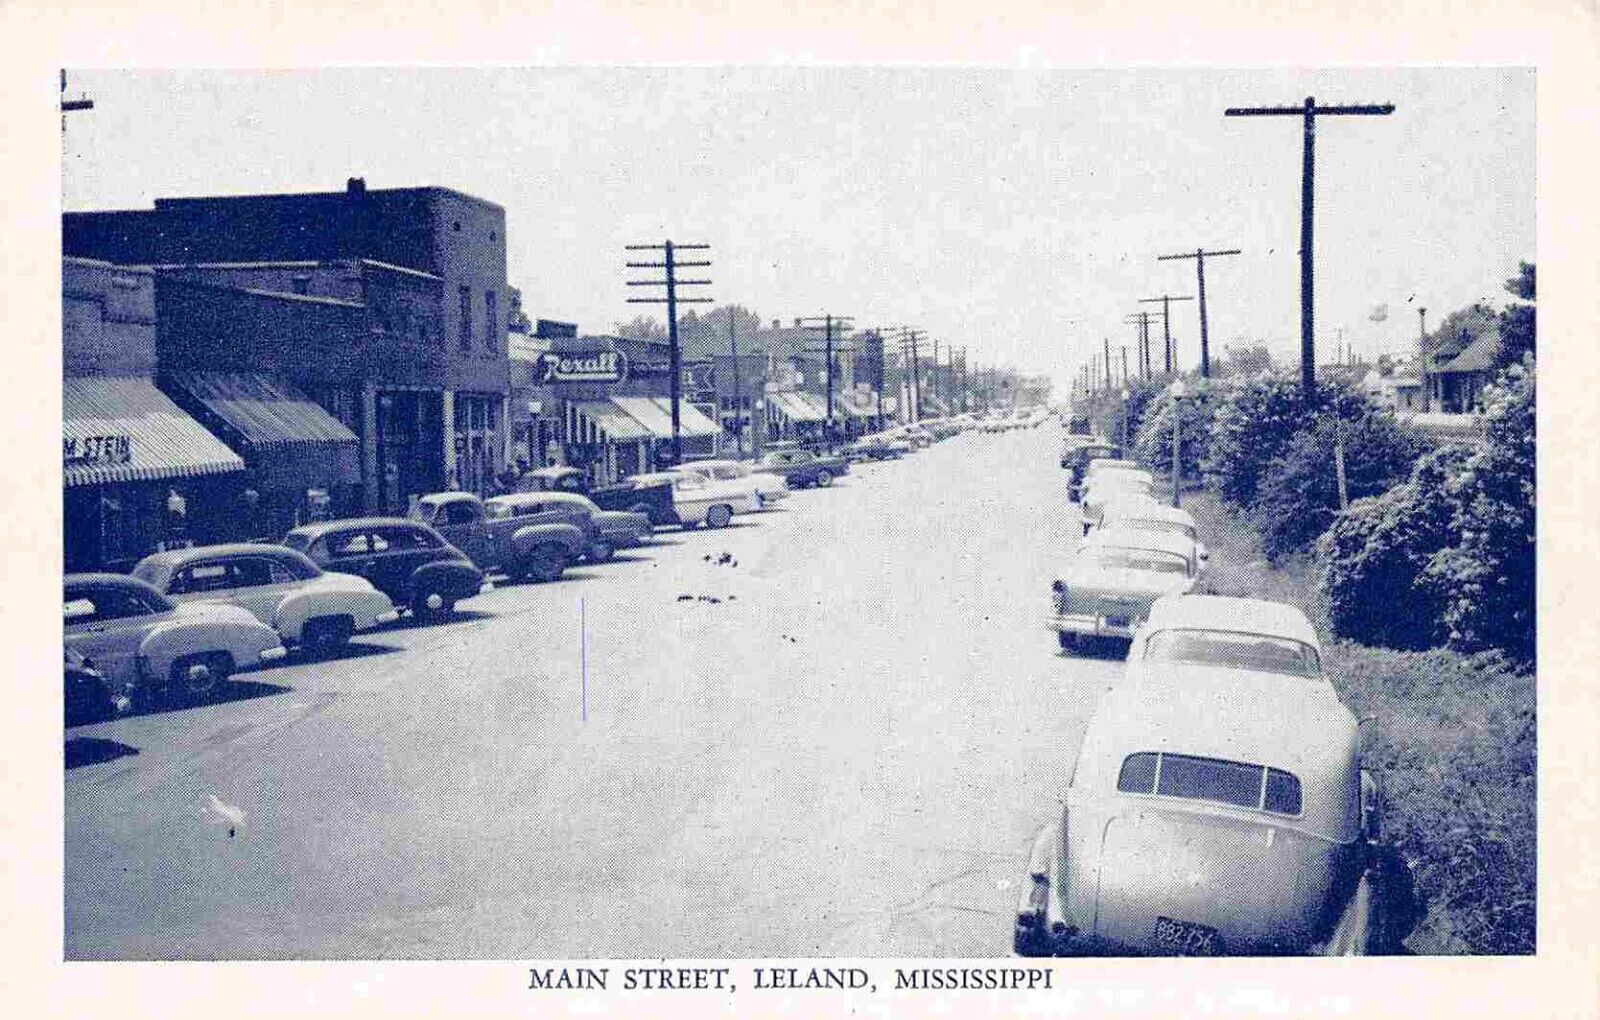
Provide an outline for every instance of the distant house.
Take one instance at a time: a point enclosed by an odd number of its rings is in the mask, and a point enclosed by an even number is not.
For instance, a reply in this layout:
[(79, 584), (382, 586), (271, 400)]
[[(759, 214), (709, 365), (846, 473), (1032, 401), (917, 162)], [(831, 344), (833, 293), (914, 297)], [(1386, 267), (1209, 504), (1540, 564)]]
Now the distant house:
[(1393, 367), (1386, 373), (1375, 367), (1371, 369), (1361, 381), (1362, 389), (1379, 403), (1395, 411), (1408, 412), (1425, 410), (1426, 404), (1423, 380), (1415, 365), (1399, 365)]
[(1481, 332), (1463, 345), (1446, 345), (1426, 357), (1425, 383), (1428, 411), (1439, 413), (1471, 413), (1481, 410), (1482, 391), (1491, 379), (1500, 343), (1498, 330)]

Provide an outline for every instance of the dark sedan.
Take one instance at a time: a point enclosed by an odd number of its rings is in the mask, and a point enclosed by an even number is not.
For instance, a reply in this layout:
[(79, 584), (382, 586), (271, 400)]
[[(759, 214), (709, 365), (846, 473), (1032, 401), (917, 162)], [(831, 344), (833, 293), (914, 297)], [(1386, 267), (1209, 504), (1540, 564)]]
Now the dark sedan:
[(458, 602), (472, 597), (489, 586), (484, 573), (462, 552), (425, 523), (399, 518), (376, 517), (318, 523), (297, 528), (286, 536), (283, 544), (303, 552), (325, 570), (362, 576), (400, 607), (406, 607), (419, 619), (449, 616)]

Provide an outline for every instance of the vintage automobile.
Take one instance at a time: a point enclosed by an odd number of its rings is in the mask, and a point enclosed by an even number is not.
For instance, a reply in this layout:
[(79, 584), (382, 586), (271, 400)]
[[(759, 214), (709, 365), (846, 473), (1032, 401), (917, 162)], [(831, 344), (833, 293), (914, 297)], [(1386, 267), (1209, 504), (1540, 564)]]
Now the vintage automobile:
[(546, 492), (512, 494), (492, 497), (484, 502), (487, 515), (491, 521), (504, 519), (531, 520), (569, 523), (586, 534), (584, 558), (590, 562), (608, 562), (614, 555), (616, 549), (639, 546), (653, 533), (648, 514), (600, 510), (588, 497), (574, 493)]
[(570, 466), (550, 466), (525, 472), (515, 483), (515, 492), (570, 492), (586, 496), (600, 509), (646, 514), (654, 526), (674, 523), (671, 485), (664, 482), (655, 484), (640, 483), (637, 478), (629, 478), (612, 485), (592, 486), (586, 472)]
[(842, 457), (817, 454), (804, 449), (775, 449), (767, 452), (756, 464), (754, 471), (780, 475), (791, 488), (814, 486), (828, 488), (837, 477), (847, 474), (849, 470), (848, 461)]
[(686, 529), (702, 524), (710, 528), (723, 528), (730, 522), (740, 501), (739, 496), (724, 488), (714, 487), (704, 479), (690, 473), (666, 471), (634, 476), (651, 483), (668, 482), (672, 487), (674, 510), (673, 522)]
[(781, 474), (753, 470), (748, 462), (724, 459), (705, 459), (687, 461), (669, 470), (692, 473), (715, 485), (719, 483), (741, 493), (748, 501), (751, 509), (757, 511), (773, 506), (790, 495), (788, 483)]
[(1135, 494), (1106, 503), (1102, 509), (1100, 528), (1104, 530), (1116, 529), (1166, 532), (1188, 538), (1196, 543), (1197, 557), (1203, 568), (1210, 559), (1209, 549), (1198, 537), (1198, 531), (1193, 517), (1186, 511), (1161, 502), (1145, 494)]
[(1177, 536), (1154, 532), (1121, 531), (1098, 534), (1082, 545), (1060, 578), (1052, 583), (1053, 611), (1046, 625), (1057, 633), (1060, 649), (1071, 653), (1083, 638), (1108, 638), (1131, 639), (1159, 597), (1190, 592), (1198, 581), (1198, 570), (1194, 541)]
[(841, 452), (853, 462), (868, 461), (878, 461), (898, 459), (915, 449), (909, 441), (882, 433), (860, 436), (846, 445)]
[(148, 555), (135, 566), (133, 574), (176, 602), (226, 604), (245, 608), (258, 620), (275, 629), (285, 645), (298, 645), (306, 655), (325, 655), (346, 645), (353, 635), (399, 618), (392, 601), (363, 577), (323, 571), (304, 554), (284, 546), (263, 544), (229, 544), (171, 550)]
[(64, 649), (63, 721), (66, 728), (103, 721), (113, 718), (131, 708), (131, 700), (124, 691), (115, 688), (95, 664), (75, 649), (69, 646)]
[(449, 616), (458, 603), (492, 587), (483, 571), (429, 525), (401, 518), (373, 517), (314, 523), (297, 528), (286, 534), (283, 545), (304, 553), (323, 569), (364, 577), (397, 606), (406, 608), (418, 619)]
[(560, 579), (569, 564), (583, 556), (591, 541), (586, 531), (562, 519), (535, 516), (490, 518), (483, 501), (472, 492), (443, 492), (420, 497), (407, 517), (429, 525), (486, 572), (500, 571), (512, 578), (551, 582)]
[(1140, 470), (1106, 470), (1090, 477), (1082, 489), (1079, 508), (1082, 526), (1085, 534), (1100, 524), (1105, 506), (1110, 503), (1143, 497), (1152, 498), (1154, 482), (1150, 473)]
[(1060, 468), (1073, 472), (1071, 482), (1079, 483), (1090, 462), (1097, 459), (1119, 458), (1121, 453), (1120, 447), (1110, 441), (1088, 434), (1069, 434), (1063, 439), (1060, 457)]
[(242, 607), (213, 604), (176, 604), (142, 579), (118, 574), (91, 573), (67, 575), (64, 580), (64, 643), (70, 663), (75, 655), (99, 672), (109, 686), (113, 705), (127, 701), (146, 704), (183, 697), (199, 698), (210, 694), (237, 670), (280, 659), (287, 653), (278, 633)]
[(1175, 681), (1203, 673), (1253, 673), (1328, 685), (1322, 666), (1321, 646), (1317, 633), (1303, 612), (1289, 604), (1257, 599), (1189, 594), (1158, 599), (1130, 643), (1125, 676), (1127, 683)]
[(1286, 683), (1278, 676), (1201, 671), (1170, 684), (1123, 684), (1105, 695), (1088, 725), (1076, 760), (1068, 767), (1060, 819), (1036, 838), (1017, 908), (1013, 947), (1019, 955), (1207, 955), (1362, 954), (1394, 952), (1405, 927), (1392, 915), (1398, 904), (1378, 840), (1382, 802), (1381, 785), (1360, 766), (1356, 720), (1326, 684)]

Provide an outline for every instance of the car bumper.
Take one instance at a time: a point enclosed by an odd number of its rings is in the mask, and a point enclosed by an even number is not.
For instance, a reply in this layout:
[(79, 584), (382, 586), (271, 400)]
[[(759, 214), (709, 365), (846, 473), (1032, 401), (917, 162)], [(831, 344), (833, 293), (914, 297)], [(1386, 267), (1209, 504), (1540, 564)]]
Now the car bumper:
[(1046, 624), (1048, 628), (1059, 633), (1070, 633), (1088, 636), (1111, 637), (1130, 639), (1139, 621), (1131, 619), (1125, 621), (1092, 614), (1051, 614)]
[(261, 650), (258, 655), (258, 661), (265, 663), (274, 662), (286, 658), (288, 651), (282, 644)]
[(391, 608), (390, 610), (379, 613), (374, 617), (374, 626), (385, 624), (398, 620), (400, 615), (399, 610)]

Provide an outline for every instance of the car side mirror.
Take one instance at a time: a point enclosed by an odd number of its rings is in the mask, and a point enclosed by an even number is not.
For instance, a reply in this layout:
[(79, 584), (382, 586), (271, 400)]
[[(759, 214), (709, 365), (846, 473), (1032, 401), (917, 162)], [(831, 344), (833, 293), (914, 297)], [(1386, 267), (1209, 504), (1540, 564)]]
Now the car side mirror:
[(1360, 771), (1360, 820), (1362, 836), (1367, 842), (1376, 842), (1381, 838), (1382, 828), (1382, 818), (1385, 807), (1385, 796), (1384, 785), (1380, 776), (1363, 767)]

